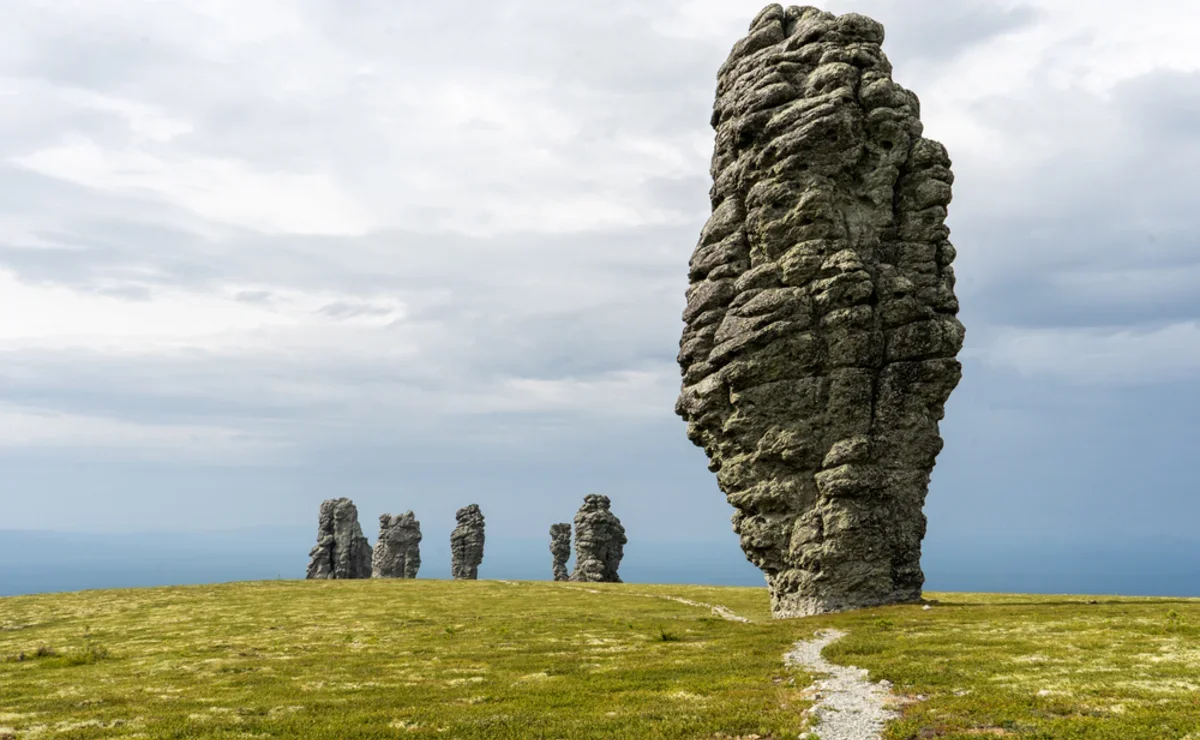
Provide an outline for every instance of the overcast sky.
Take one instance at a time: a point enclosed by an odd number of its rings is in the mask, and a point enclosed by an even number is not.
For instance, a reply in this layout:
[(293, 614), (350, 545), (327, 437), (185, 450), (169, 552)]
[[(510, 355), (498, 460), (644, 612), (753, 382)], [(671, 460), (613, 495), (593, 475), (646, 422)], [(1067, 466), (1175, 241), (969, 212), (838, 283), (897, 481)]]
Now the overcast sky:
[[(689, 257), (708, 212), (710, 115), (717, 68), (764, 3), (730, 0), (576, 2), (499, 0), (446, 4), (373, 0), (5, 1), (0, 14), (0, 528), (132, 531), (313, 523), (321, 498), (352, 496), (372, 537), (377, 514), (415, 509), (427, 532), (449, 531), (455, 507), (478, 501), (493, 535), (540, 536), (551, 522), (569, 520), (585, 492), (607, 492), (633, 537), (730, 542), (729, 508), (672, 410), (680, 380), (675, 358)], [(825, 8), (866, 13), (884, 22), (896, 80), (920, 95), (926, 135), (947, 145), (957, 174), (949, 216), (966, 338), (963, 381), (949, 402), (928, 507), (931, 538), (1195, 535), (1200, 517), (1196, 441), (1200, 427), (1200, 67), (1200, 5), (1179, 0), (991, 2), (984, 0), (846, 0)]]

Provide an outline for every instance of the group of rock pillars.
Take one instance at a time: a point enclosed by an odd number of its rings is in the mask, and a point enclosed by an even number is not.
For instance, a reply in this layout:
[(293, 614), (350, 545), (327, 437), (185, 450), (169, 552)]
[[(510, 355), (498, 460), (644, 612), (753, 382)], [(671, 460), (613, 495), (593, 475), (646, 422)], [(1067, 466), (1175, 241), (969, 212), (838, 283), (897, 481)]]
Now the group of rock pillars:
[(621, 583), (618, 570), (627, 540), (624, 527), (610, 509), (611, 502), (608, 496), (589, 494), (574, 518), (576, 562), (574, 571), (568, 577), (566, 566), (570, 553), (571, 523), (557, 523), (550, 526), (550, 552), (552, 556), (552, 573), (555, 581), (609, 582)]
[[(320, 506), (317, 544), (311, 551), (306, 578), (314, 579), (416, 578), (421, 562), (419, 547), (422, 537), (420, 524), (411, 510), (397, 516), (386, 514), (380, 516), (380, 533), (373, 549), (359, 525), (357, 508), (349, 498), (325, 500)], [(627, 539), (621, 522), (610, 510), (611, 503), (608, 496), (589, 494), (575, 517), (576, 568), (568, 577), (566, 566), (571, 550), (571, 523), (553, 524), (550, 529), (553, 579), (559, 581), (620, 582), (618, 571)], [(484, 517), (478, 505), (471, 504), (456, 511), (457, 524), (450, 536), (453, 578), (457, 580), (477, 580), (484, 553)]]
[[(789, 617), (920, 600), (924, 580), (919, 558), (927, 521), (922, 511), (936, 457), (943, 447), (938, 424), (962, 373), (956, 357), (964, 341), (946, 221), (953, 180), (950, 158), (941, 143), (923, 137), (917, 95), (893, 82), (881, 24), (860, 14), (835, 15), (810, 7), (770, 5), (759, 13), (718, 72), (713, 113), (712, 211), (691, 257), (678, 358), (683, 380), (675, 411), (687, 422), (687, 438), (705, 450), (718, 484), (735, 511), (732, 524), (747, 558), (765, 573), (775, 617)], [(604, 496), (588, 496), (575, 521), (576, 566), (570, 580), (616, 581), (625, 537)], [(322, 509), (321, 542), (309, 572), (338, 578), (366, 571), (372, 555), (350, 509), (328, 502)], [(482, 517), (459, 511), (464, 533), (456, 536), (456, 577), (473, 577), (482, 548)], [(571, 527), (564, 523), (550, 528), (554, 579), (566, 580)], [(408, 569), (409, 555), (387, 551), (388, 567)], [(397, 538), (400, 553), (415, 546), (407, 535)]]

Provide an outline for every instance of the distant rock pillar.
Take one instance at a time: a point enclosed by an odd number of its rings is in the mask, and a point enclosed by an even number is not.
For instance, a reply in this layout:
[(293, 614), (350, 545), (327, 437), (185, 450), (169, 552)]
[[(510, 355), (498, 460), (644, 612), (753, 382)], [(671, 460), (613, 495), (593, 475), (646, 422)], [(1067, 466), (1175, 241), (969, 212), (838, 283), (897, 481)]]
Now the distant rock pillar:
[(611, 503), (609, 497), (596, 494), (588, 494), (574, 519), (575, 531), (576, 566), (570, 581), (619, 583), (618, 569), (623, 556), (623, 548), (627, 541), (624, 529), (619, 520), (610, 510)]
[(419, 521), (415, 519), (414, 513), (410, 510), (399, 516), (385, 514), (380, 517), (380, 531), (372, 561), (372, 575), (376, 578), (416, 578), (421, 563), (419, 545), (422, 538)]
[(472, 504), (457, 510), (456, 515), (457, 525), (451, 536), (452, 575), (455, 580), (475, 580), (478, 576), (478, 568), (483, 559), (484, 549), (484, 518), (478, 505)]
[(320, 505), (317, 544), (310, 552), (310, 560), (306, 575), (306, 579), (342, 579), (369, 578), (371, 574), (372, 549), (362, 532), (356, 507), (349, 498), (327, 499)]
[(554, 581), (569, 581), (569, 575), (566, 564), (570, 557), (571, 547), (571, 523), (557, 523), (550, 526), (550, 551), (552, 555), (552, 569)]

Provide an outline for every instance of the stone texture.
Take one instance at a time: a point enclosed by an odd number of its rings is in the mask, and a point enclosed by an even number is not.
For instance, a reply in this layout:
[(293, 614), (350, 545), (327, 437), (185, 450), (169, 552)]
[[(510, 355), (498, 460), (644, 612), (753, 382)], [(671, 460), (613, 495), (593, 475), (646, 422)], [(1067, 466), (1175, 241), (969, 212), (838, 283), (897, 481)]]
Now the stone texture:
[(414, 513), (410, 510), (401, 515), (395, 516), (385, 514), (380, 516), (380, 530), (372, 560), (372, 575), (376, 578), (416, 578), (421, 563), (419, 545), (422, 538), (419, 521), (416, 520)]
[(349, 498), (326, 499), (321, 505), (319, 512), (318, 543), (310, 552), (310, 561), (305, 576), (309, 579), (371, 578), (372, 549), (363, 533), (359, 523), (357, 509)]
[(454, 579), (476, 580), (478, 576), (478, 568), (483, 559), (484, 549), (484, 518), (478, 505), (471, 504), (456, 511), (457, 525), (451, 535), (452, 575)]
[(590, 494), (585, 496), (584, 503), (574, 518), (576, 566), (569, 580), (588, 582), (621, 582), (618, 571), (623, 554), (623, 548), (627, 541), (624, 529), (619, 520), (610, 510), (611, 503), (609, 497), (602, 495)]
[(773, 4), (762, 10), (719, 71), (712, 123), (716, 131), (712, 165), (711, 214), (691, 259), (679, 361), (684, 379), (676, 411), (688, 422), (688, 437), (706, 451), (720, 487), (736, 510), (732, 522), (747, 558), (766, 573), (775, 616), (786, 617), (919, 600), (924, 579), (918, 558), (926, 524), (922, 509), (932, 468), (942, 444), (937, 423), (962, 371), (956, 357), (963, 340), (951, 264), (955, 256), (944, 221), (951, 198), (951, 162), (941, 144), (923, 137), (917, 97), (891, 80), (891, 66), (881, 50), (884, 28), (868, 17)]
[(566, 564), (570, 557), (571, 547), (571, 523), (557, 523), (550, 526), (550, 551), (552, 555), (552, 569), (554, 581), (567, 581), (569, 576)]

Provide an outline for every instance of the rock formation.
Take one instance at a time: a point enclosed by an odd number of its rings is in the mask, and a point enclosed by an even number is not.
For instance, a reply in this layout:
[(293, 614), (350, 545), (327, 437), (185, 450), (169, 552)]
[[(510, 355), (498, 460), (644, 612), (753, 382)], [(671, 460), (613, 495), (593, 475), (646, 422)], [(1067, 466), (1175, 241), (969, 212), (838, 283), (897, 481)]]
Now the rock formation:
[(944, 220), (951, 197), (951, 162), (941, 144), (923, 137), (917, 97), (891, 80), (880, 24), (859, 14), (834, 15), (809, 7), (772, 5), (759, 14), (719, 71), (712, 123), (716, 134), (712, 165), (711, 214), (691, 259), (679, 361), (684, 379), (676, 410), (688, 423), (688, 438), (705, 449), (720, 487), (736, 510), (732, 521), (748, 559), (765, 572), (776, 617), (796, 616), (919, 599), (924, 578), (918, 559), (926, 525), (922, 510), (931, 471), (942, 444), (937, 424), (962, 371), (956, 358), (963, 341), (951, 265), (955, 255)]
[(416, 578), (421, 563), (419, 545), (422, 538), (419, 521), (415, 519), (414, 513), (410, 510), (401, 515), (395, 516), (385, 514), (380, 516), (380, 530), (372, 560), (372, 575), (376, 578)]
[(570, 557), (571, 545), (571, 523), (557, 523), (550, 526), (550, 550), (553, 562), (552, 568), (554, 581), (567, 581), (569, 577), (566, 564)]
[(619, 520), (610, 510), (610, 498), (604, 495), (590, 494), (585, 496), (584, 503), (574, 518), (576, 566), (569, 580), (592, 582), (622, 582), (617, 573), (627, 541), (625, 531)]
[(478, 505), (471, 504), (456, 511), (457, 525), (451, 535), (452, 575), (454, 579), (464, 579), (473, 580), (478, 578), (478, 568), (483, 559), (484, 549), (484, 518)]
[(349, 498), (327, 499), (320, 505), (318, 535), (318, 543), (310, 552), (310, 560), (306, 575), (307, 579), (342, 579), (371, 577), (372, 549), (363, 533), (359, 523), (357, 509)]

